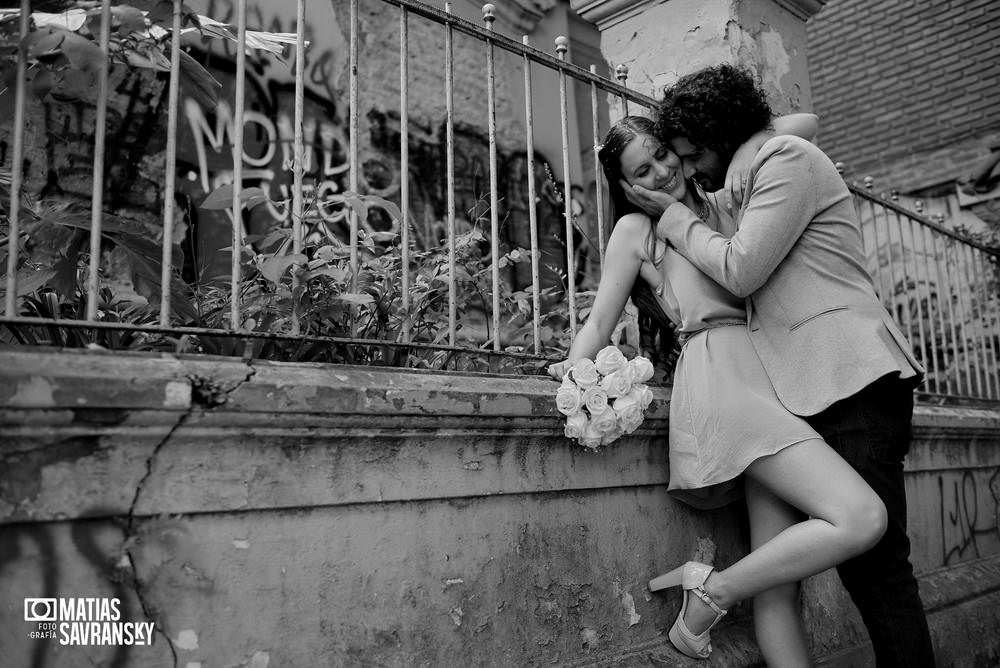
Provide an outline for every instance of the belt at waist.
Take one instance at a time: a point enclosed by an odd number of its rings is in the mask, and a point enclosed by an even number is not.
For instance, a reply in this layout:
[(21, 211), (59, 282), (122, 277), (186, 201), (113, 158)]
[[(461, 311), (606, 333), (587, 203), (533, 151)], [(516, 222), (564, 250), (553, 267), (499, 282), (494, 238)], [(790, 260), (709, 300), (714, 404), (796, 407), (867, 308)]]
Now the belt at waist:
[(677, 338), (680, 346), (685, 345), (690, 339), (699, 334), (708, 330), (722, 327), (737, 326), (745, 326), (748, 322), (744, 319), (733, 318), (731, 319), (722, 319), (709, 323), (698, 329), (690, 332), (679, 332)]

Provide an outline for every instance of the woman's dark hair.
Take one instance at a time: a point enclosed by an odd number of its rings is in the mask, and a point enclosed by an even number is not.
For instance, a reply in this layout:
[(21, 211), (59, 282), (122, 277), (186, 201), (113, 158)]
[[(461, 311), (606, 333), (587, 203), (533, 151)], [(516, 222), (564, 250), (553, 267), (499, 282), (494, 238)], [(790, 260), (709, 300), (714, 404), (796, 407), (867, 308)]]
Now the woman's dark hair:
[(685, 137), (695, 146), (714, 151), (725, 159), (730, 158), (736, 149), (754, 134), (770, 125), (773, 114), (765, 93), (749, 71), (729, 64), (706, 68), (680, 78), (676, 83), (664, 89), (664, 95), (656, 110), (655, 136), (662, 142), (668, 142), (675, 137)]
[[(677, 346), (676, 327), (665, 314), (651, 288), (645, 281), (638, 276), (629, 294), (639, 313), (638, 320), (641, 347), (649, 354), (654, 364), (665, 369), (668, 375), (672, 373), (678, 353)], [(611, 127), (598, 153), (598, 159), (601, 164), (607, 183), (610, 196), (612, 220), (617, 222), (620, 218), (630, 213), (644, 213), (641, 209), (628, 200), (621, 185), (623, 177), (620, 158), (625, 147), (639, 135), (654, 136), (654, 124), (651, 119), (638, 116), (626, 116)], [(655, 240), (654, 229), (651, 224), (645, 244), (650, 248), (649, 256), (655, 259)]]

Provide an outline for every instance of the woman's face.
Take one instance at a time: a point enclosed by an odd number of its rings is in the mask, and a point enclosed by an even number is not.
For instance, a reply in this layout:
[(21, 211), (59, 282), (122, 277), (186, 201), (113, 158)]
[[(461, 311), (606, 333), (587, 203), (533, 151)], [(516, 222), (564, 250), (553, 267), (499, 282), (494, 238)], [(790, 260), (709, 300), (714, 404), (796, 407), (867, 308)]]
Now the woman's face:
[(620, 159), (622, 177), (631, 185), (640, 185), (649, 190), (664, 191), (680, 201), (686, 194), (686, 185), (681, 162), (669, 147), (662, 145), (652, 136), (639, 133), (622, 151)]

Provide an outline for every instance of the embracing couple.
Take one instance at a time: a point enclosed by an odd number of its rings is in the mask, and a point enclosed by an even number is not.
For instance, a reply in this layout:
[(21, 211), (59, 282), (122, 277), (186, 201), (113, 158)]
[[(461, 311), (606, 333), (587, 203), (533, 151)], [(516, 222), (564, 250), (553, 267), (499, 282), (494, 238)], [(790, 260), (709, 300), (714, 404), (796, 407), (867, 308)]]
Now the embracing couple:
[(769, 666), (810, 666), (809, 644), (796, 605), (800, 580), (836, 566), (870, 634), (879, 668), (934, 666), (933, 650), (909, 555), (902, 462), (910, 443), (914, 391), (924, 374), (904, 337), (878, 299), (866, 268), (860, 227), (850, 193), (831, 160), (809, 141), (817, 129), (814, 115), (802, 114), (773, 119), (766, 96), (752, 76), (737, 67), (722, 64), (684, 77), (666, 89), (653, 119), (627, 116), (612, 127), (598, 155), (610, 188), (616, 222), (608, 242), (605, 267), (591, 314), (574, 341), (567, 360), (551, 366), (549, 372), (560, 379), (578, 358), (591, 357), (607, 343), (630, 295), (639, 310), (643, 339), (657, 343), (648, 353), (676, 359), (669, 422), (670, 491), (697, 508), (716, 508), (744, 495), (748, 506), (751, 552), (723, 569), (691, 561), (651, 580), (652, 591), (680, 584), (685, 598), (668, 637), (687, 656), (705, 659), (711, 650), (709, 631), (738, 601), (753, 599), (755, 635)]

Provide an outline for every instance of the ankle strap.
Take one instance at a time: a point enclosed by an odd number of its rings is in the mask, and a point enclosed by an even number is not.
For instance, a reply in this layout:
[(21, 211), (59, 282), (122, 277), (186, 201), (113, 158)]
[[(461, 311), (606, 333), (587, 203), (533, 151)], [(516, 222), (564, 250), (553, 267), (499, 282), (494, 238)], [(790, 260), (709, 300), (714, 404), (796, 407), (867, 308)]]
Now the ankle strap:
[(719, 616), (726, 614), (726, 611), (721, 609), (712, 598), (710, 594), (706, 591), (702, 585), (700, 585), (690, 590), (694, 593)]

